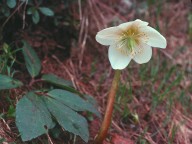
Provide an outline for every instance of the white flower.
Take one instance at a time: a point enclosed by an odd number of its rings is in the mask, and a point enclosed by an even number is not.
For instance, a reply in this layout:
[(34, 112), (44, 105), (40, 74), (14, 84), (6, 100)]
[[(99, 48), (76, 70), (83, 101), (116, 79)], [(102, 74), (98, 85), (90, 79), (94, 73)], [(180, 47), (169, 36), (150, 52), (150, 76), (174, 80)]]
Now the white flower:
[(137, 19), (137, 20), (121, 24), (119, 26), (106, 28), (97, 33), (96, 37), (96, 41), (103, 45), (110, 45), (108, 53), (109, 60), (113, 69), (123, 69), (128, 65), (132, 58), (135, 62), (136, 62), (140, 64), (148, 62), (151, 58), (152, 54), (152, 50), (151, 46), (153, 47), (166, 48), (167, 43), (165, 38), (157, 31), (148, 25), (148, 23)]

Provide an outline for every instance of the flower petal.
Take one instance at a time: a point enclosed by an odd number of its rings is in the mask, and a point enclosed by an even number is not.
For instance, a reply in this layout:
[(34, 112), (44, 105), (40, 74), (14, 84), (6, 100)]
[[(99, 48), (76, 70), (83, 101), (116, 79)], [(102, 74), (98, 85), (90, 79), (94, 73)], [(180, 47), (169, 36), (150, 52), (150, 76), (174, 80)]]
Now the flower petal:
[(108, 54), (109, 60), (113, 69), (120, 69), (120, 70), (125, 68), (129, 63), (131, 61), (131, 57), (126, 55), (123, 55), (115, 46), (117, 45), (111, 45), (109, 48)]
[(148, 22), (143, 21), (139, 19), (136, 19), (135, 22), (140, 26), (147, 26), (148, 24)]
[(134, 58), (133, 57), (134, 61), (135, 61), (140, 64), (145, 63), (146, 63), (151, 59), (152, 55), (152, 49), (149, 45), (142, 43), (144, 44), (140, 45), (140, 49), (142, 49), (142, 51), (141, 52), (136, 54)]
[(145, 33), (148, 39), (147, 39), (145, 43), (151, 46), (156, 47), (162, 48), (166, 48), (167, 43), (165, 38), (156, 30), (154, 28), (147, 26), (146, 27), (142, 27), (140, 30), (144, 33)]
[(101, 44), (104, 45), (110, 45), (114, 43), (119, 37), (119, 34), (120, 32), (117, 27), (110, 27), (105, 29), (104, 29), (100, 31), (96, 34), (96, 41)]
[(117, 27), (121, 28), (122, 30), (126, 30), (131, 26), (147, 26), (148, 24), (148, 22), (143, 21), (139, 19), (134, 20), (136, 21), (132, 21), (121, 24)]

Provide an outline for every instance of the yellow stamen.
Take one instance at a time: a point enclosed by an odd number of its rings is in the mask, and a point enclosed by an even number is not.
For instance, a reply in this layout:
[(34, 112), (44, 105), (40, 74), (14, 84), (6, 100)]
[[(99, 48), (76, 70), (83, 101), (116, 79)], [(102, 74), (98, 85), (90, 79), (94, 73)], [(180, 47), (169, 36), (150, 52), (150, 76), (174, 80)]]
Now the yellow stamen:
[(122, 54), (127, 55), (131, 55), (129, 56), (134, 57), (137, 53), (141, 53), (142, 51), (142, 47), (139, 46), (142, 41), (141, 42), (141, 38), (146, 38), (145, 34), (139, 31), (139, 29), (138, 25), (133, 25), (131, 26), (122, 32), (121, 36), (120, 36), (118, 41), (116, 42), (117, 44), (117, 48)]

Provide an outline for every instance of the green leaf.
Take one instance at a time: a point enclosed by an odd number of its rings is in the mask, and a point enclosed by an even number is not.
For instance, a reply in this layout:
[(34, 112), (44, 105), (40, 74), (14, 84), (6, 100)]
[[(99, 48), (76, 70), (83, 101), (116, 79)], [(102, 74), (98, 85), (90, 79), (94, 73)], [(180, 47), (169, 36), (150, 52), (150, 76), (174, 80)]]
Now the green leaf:
[(189, 22), (188, 27), (190, 28), (188, 28), (190, 40), (192, 41), (192, 12), (190, 12), (188, 16), (188, 24)]
[(1, 8), (1, 11), (4, 15), (5, 16), (7, 17), (10, 16), (10, 10), (7, 6), (3, 5)]
[(16, 109), (16, 124), (18, 128), (21, 135), (21, 137), (23, 141), (27, 141), (37, 137), (47, 132), (47, 131), (55, 126), (55, 123), (53, 122), (53, 118), (54, 116), (54, 120), (58, 122), (65, 130), (70, 132), (76, 135), (78, 135), (86, 142), (88, 142), (89, 136), (88, 125), (86, 119), (75, 111), (88, 111), (94, 113), (99, 116), (99, 114), (97, 110), (91, 104), (79, 97), (79, 96), (64, 90), (55, 89), (45, 94), (40, 94), (40, 96), (37, 96), (38, 92), (30, 92), (25, 95), (17, 104)]
[(27, 13), (28, 15), (32, 15), (34, 12), (35, 10), (36, 12), (36, 8), (35, 7), (31, 7), (27, 9)]
[(15, 107), (12, 105), (10, 105), (7, 113), (7, 117), (15, 117)]
[(21, 82), (18, 80), (16, 80), (8, 76), (0, 74), (0, 90), (8, 89), (15, 88), (19, 87), (23, 85), (22, 82)]
[(3, 142), (6, 142), (6, 139), (4, 138), (0, 138), (0, 144), (3, 144)]
[(86, 101), (79, 96), (73, 93), (69, 92), (65, 90), (56, 89), (54, 90), (53, 90), (47, 93), (48, 95), (56, 100), (76, 111), (87, 111), (91, 112), (95, 114), (99, 117), (100, 117), (100, 114), (94, 106), (90, 103)]
[(86, 142), (88, 142), (89, 135), (88, 126), (86, 119), (74, 111), (72, 110), (68, 107), (64, 105), (59, 101), (50, 97), (45, 97), (48, 99), (44, 102), (47, 103), (47, 106), (52, 115), (53, 115), (59, 124), (67, 131), (71, 132), (76, 135), (78, 135)]
[(32, 20), (34, 24), (37, 24), (40, 20), (40, 18), (38, 10), (34, 7), (31, 7), (27, 9), (27, 13), (28, 15), (32, 15)]
[(10, 8), (14, 8), (16, 5), (16, 0), (7, 0), (7, 6)]
[(51, 115), (48, 110), (43, 101), (42, 97), (38, 96), (33, 92), (28, 92), (22, 99), (21, 98), (17, 104), (16, 109), (16, 124), (18, 128), (21, 135), (21, 137), (23, 141), (27, 141), (37, 137), (45, 133), (47, 133), (48, 130), (46, 130), (54, 127), (54, 124), (52, 120)]
[(73, 84), (69, 81), (63, 79), (53, 74), (45, 74), (42, 76), (42, 80), (43, 80), (50, 83), (62, 88), (66, 89), (67, 90), (72, 91), (75, 90), (71, 87), (73, 87)]
[(34, 24), (37, 24), (40, 20), (39, 12), (36, 10), (32, 13), (32, 20)]
[(39, 9), (41, 13), (45, 15), (46, 16), (54, 16), (54, 12), (49, 8), (45, 7), (40, 7)]
[(25, 61), (26, 66), (29, 73), (30, 73), (31, 77), (34, 77), (38, 75), (40, 71), (41, 67), (41, 63), (39, 58), (38, 57), (36, 53), (28, 43), (29, 42), (23, 41), (22, 40), (23, 44), (23, 48), (22, 49)]
[(96, 106), (97, 106), (97, 103), (95, 99), (91, 96), (85, 94), (84, 96), (83, 94), (83, 99), (84, 97), (87, 101), (88, 102), (93, 105)]

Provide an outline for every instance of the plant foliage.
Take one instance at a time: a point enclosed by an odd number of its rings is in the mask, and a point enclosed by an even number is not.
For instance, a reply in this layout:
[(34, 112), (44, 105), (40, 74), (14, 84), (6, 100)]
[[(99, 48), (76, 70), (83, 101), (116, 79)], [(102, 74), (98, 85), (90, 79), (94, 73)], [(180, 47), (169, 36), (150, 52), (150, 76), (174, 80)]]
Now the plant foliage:
[(34, 77), (38, 75), (40, 71), (41, 67), (41, 63), (40, 60), (35, 52), (31, 46), (25, 41), (23, 41), (23, 46), (22, 51), (24, 56), (26, 67), (32, 78), (33, 77)]
[[(92, 98), (85, 96), (74, 89), (72, 83), (57, 76), (53, 74), (45, 74), (40, 77), (41, 66), (41, 62), (37, 54), (27, 41), (22, 40), (23, 45), (21, 49), (25, 61), (25, 65), (29, 73), (32, 78), (32, 84), (36, 81), (40, 81), (43, 83), (47, 83), (51, 84), (45, 91), (37, 89), (29, 91), (26, 90), (25, 94), (19, 101), (16, 106), (16, 125), (20, 133), (21, 137), (23, 141), (28, 141), (41, 135), (49, 132), (57, 123), (67, 131), (74, 134), (79, 136), (86, 142), (88, 142), (89, 136), (88, 125), (87, 120), (78, 112), (86, 111), (90, 112), (100, 117), (99, 113), (89, 99), (93, 99)], [(17, 88), (23, 86), (22, 82), (6, 75), (0, 73), (0, 90), (4, 90), (8, 89)], [(62, 89), (53, 89), (54, 85)], [(39, 79), (35, 78), (39, 76)], [(30, 83), (28, 86), (32, 85)]]
[(5, 75), (0, 74), (0, 90), (10, 89), (19, 87), (23, 85), (21, 81), (17, 80)]

